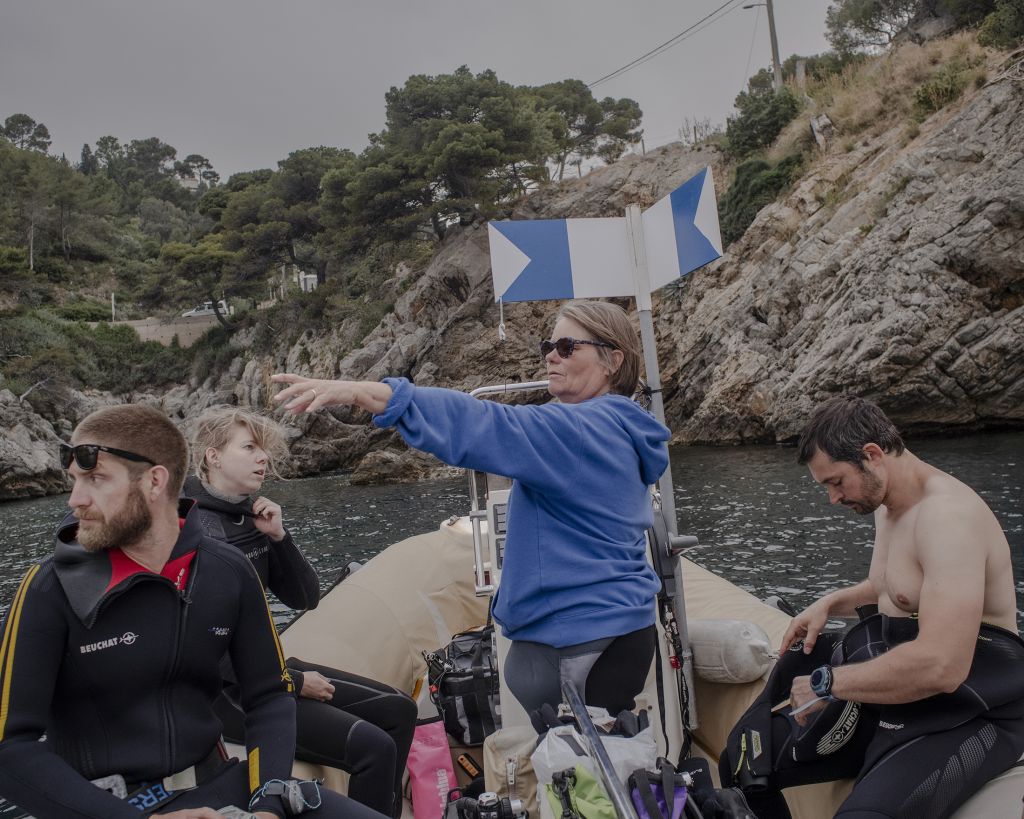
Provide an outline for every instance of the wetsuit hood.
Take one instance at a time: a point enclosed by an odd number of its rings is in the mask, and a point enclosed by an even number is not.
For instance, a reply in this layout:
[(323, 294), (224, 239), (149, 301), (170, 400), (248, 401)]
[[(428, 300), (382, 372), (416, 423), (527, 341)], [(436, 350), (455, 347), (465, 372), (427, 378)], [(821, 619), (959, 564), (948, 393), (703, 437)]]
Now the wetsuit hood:
[[(95, 622), (101, 604), (107, 595), (128, 580), (111, 587), (113, 567), (107, 550), (91, 552), (77, 541), (78, 521), (70, 511), (57, 529), (53, 559), (54, 568), (68, 601), (75, 613), (87, 628), (91, 628)], [(183, 522), (179, 536), (169, 557), (170, 561), (196, 550), (203, 536), (203, 531), (197, 515), (193, 513), (197, 503), (191, 499), (178, 499), (178, 513)]]

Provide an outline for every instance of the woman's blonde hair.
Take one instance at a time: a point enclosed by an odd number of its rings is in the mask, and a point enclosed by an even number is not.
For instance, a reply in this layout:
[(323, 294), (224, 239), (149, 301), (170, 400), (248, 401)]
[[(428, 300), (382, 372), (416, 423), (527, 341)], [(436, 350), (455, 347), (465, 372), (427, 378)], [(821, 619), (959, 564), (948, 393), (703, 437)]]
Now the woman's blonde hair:
[(209, 482), (209, 465), (206, 459), (206, 452), (209, 448), (222, 449), (230, 439), (235, 427), (243, 426), (248, 429), (254, 441), (267, 455), (267, 469), (276, 477), (281, 478), (277, 468), (280, 462), (289, 452), (282, 427), (274, 420), (264, 415), (231, 406), (220, 406), (208, 409), (196, 421), (191, 443), (193, 465), (195, 474), (203, 480)]
[(585, 329), (595, 340), (607, 343), (623, 354), (623, 361), (616, 370), (611, 349), (600, 347), (596, 348), (600, 360), (611, 372), (611, 391), (629, 397), (635, 393), (639, 380), (642, 355), (636, 332), (624, 310), (613, 303), (590, 301), (574, 301), (563, 306), (558, 313), (557, 319), (565, 318), (575, 322)]

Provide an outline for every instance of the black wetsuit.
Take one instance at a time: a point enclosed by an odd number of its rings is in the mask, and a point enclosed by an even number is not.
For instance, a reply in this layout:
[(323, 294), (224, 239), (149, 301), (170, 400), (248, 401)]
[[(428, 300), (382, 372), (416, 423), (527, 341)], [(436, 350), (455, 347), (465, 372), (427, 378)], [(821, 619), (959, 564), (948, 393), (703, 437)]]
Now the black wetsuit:
[(789, 818), (789, 813), (779, 791), (787, 787), (856, 777), (854, 788), (835, 815), (844, 819), (942, 819), (951, 815), (989, 780), (1013, 765), (1024, 752), (1024, 641), (1009, 630), (982, 624), (968, 678), (956, 691), (905, 704), (871, 705), (837, 701), (813, 715), (807, 726), (797, 727), (785, 708), (773, 712), (773, 706), (788, 699), (792, 680), (826, 663), (835, 665), (866, 660), (918, 635), (917, 618), (887, 616), (875, 613), (864, 618), (841, 640), (823, 633), (809, 656), (800, 647), (783, 654), (763, 692), (735, 726), (719, 763), (723, 785), (742, 785), (758, 819)]
[[(238, 552), (204, 536), (189, 502), (182, 502), (182, 531), (161, 574), (151, 573), (118, 550), (87, 552), (76, 540), (77, 522), (69, 517), (58, 531), (54, 556), (29, 569), (10, 607), (0, 644), (0, 794), (40, 819), (75, 817), (117, 819), (193, 806), (248, 806), (251, 793), (270, 780), (290, 777), (294, 744), (294, 700), (277, 637), (261, 587), (252, 566)], [(248, 764), (225, 759), (218, 752), (221, 729), (212, 707), (222, 688), (220, 661), (226, 652), (241, 675), (240, 699), (245, 709)], [(310, 816), (368, 818), (377, 815), (345, 797), (327, 792), (323, 807)], [(89, 781), (114, 775), (124, 777), (130, 798), (136, 790), (144, 796), (122, 801)], [(198, 787), (167, 790), (162, 779), (197, 765)], [(280, 798), (263, 796), (252, 807), (285, 816)]]
[[(335, 669), (288, 657), (287, 666), (295, 681), (296, 697), (301, 690), (304, 671), (316, 671), (331, 680), (335, 690), (330, 703), (297, 697), (297, 758), (346, 770), (350, 775), (349, 796), (387, 815), (401, 810), (401, 783), (417, 717), (417, 706), (407, 694), (382, 683)], [(236, 504), (211, 495), (194, 475), (185, 482), (184, 494), (198, 501), (200, 520), (207, 534), (241, 549), (250, 559), (263, 582), (286, 606), (301, 610), (315, 608), (320, 599), (317, 576), (287, 532), (283, 541), (275, 542), (255, 527), (250, 499)], [(228, 695), (216, 706), (227, 736), (233, 740), (242, 736), (241, 712), (237, 708), (233, 685), (227, 686)]]

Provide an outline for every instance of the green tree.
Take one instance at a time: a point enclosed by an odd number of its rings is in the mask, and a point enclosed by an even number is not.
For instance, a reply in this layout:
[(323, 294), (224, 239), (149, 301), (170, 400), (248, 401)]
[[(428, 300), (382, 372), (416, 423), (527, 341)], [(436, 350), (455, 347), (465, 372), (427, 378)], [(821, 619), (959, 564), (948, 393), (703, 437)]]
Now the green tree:
[(295, 151), (279, 163), (279, 170), (261, 182), (256, 178), (237, 180), (233, 176), (227, 186), (229, 194), (223, 206), (212, 200), (206, 205), (218, 208), (220, 229), (226, 248), (244, 253), (243, 278), (249, 278), (252, 270), (264, 270), (282, 263), (294, 264), (316, 274), (320, 283), (326, 280), (327, 255), (324, 251), (320, 201), (322, 179), (330, 170), (347, 165), (355, 160), (350, 151), (325, 146)]
[(995, 11), (986, 18), (979, 32), (979, 41), (984, 45), (1007, 50), (1014, 48), (1019, 45), (1024, 38), (1024, 0), (996, 0)]
[(539, 174), (529, 169), (543, 165), (548, 145), (544, 118), (538, 113), (536, 100), (499, 79), (492, 70), (475, 75), (464, 65), (451, 74), (433, 76), (413, 75), (402, 88), (392, 88), (386, 95), (386, 129), (371, 140), (371, 148), (364, 156), (364, 169), (382, 157), (392, 172), (398, 168), (409, 175), (402, 181), (403, 199), (432, 221), (436, 234), (441, 238), (448, 219), (456, 218), (464, 222), (473, 221), (481, 207), (486, 210), (495, 201), (522, 190), (525, 181)]
[(220, 177), (206, 157), (198, 154), (190, 154), (180, 161), (174, 163), (174, 171), (181, 179), (195, 179), (209, 186), (216, 185)]
[(958, 26), (965, 27), (977, 25), (996, 9), (996, 0), (939, 0), (939, 5), (952, 15)]
[(45, 153), (51, 143), (49, 131), (45, 125), (37, 122), (26, 114), (18, 113), (7, 117), (0, 133), (20, 149), (37, 151)]
[(89, 176), (96, 174), (100, 168), (99, 161), (87, 143), (82, 147), (78, 169), (82, 174)]
[(726, 127), (726, 151), (735, 158), (743, 158), (770, 145), (782, 130), (800, 111), (800, 103), (787, 87), (783, 87), (777, 94), (770, 90), (742, 92), (736, 97), (735, 104), (738, 114), (728, 119)]
[(886, 48), (892, 43), (896, 36), (905, 30), (919, 8), (921, 0), (836, 0), (826, 12), (826, 38), (839, 53)]
[(580, 80), (569, 79), (541, 86), (536, 90), (548, 115), (547, 122), (554, 145), (552, 159), (556, 166), (558, 178), (563, 178), (565, 166), (573, 159), (584, 160), (603, 153), (605, 157), (618, 158), (628, 145), (638, 143), (642, 134), (640, 127), (642, 113), (637, 103), (627, 98), (616, 100), (608, 96), (600, 101), (596, 100), (588, 86)]
[(64, 163), (56, 163), (52, 192), (55, 227), (65, 262), (70, 262), (73, 245), (72, 238), (79, 219), (80, 212), (85, 209), (88, 198), (88, 180), (83, 174)]
[(175, 274), (191, 284), (202, 298), (213, 303), (216, 317), (219, 323), (227, 329), (231, 326), (226, 316), (219, 311), (218, 302), (228, 280), (239, 259), (238, 254), (225, 248), (218, 236), (206, 236), (198, 244), (168, 243), (161, 248), (161, 258)]
[(45, 228), (54, 180), (53, 172), (45, 156), (25, 152), (20, 157), (21, 161), (15, 173), (15, 194), (22, 235), (27, 248), (27, 263), (30, 270), (35, 270), (37, 255), (37, 248)]

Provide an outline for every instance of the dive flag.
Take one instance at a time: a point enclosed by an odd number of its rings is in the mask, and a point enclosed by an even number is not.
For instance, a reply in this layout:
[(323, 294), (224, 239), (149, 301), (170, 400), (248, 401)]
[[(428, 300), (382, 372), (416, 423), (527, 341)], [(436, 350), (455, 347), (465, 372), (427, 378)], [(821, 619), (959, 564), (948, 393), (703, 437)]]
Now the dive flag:
[[(585, 219), (498, 221), (488, 223), (495, 300), (513, 301), (634, 296), (632, 248), (625, 217)], [(642, 214), (643, 228), (652, 291), (723, 255), (711, 169), (706, 168)]]
[(707, 167), (643, 213), (643, 221), (651, 292), (720, 257), (723, 253), (712, 170)]

